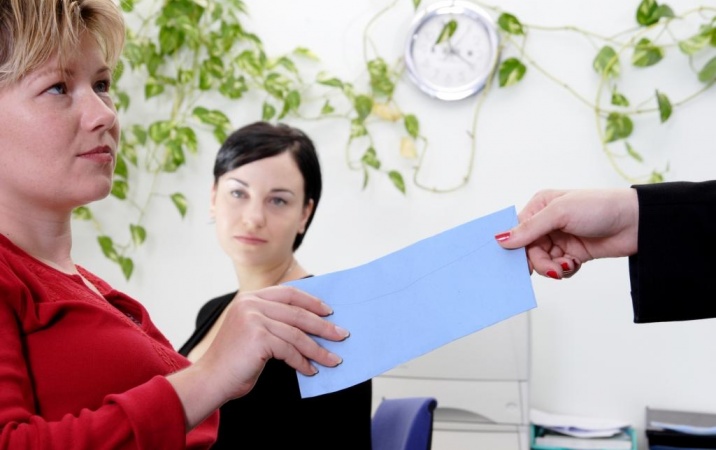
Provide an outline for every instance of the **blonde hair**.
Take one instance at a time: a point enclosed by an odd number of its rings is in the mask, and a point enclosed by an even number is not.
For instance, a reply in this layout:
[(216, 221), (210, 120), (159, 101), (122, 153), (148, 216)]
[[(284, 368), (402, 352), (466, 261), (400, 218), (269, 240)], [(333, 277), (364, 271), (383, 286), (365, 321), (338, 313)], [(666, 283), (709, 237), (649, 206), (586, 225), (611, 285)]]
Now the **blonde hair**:
[(77, 49), (81, 35), (86, 31), (95, 39), (102, 50), (107, 64), (112, 68), (116, 65), (123, 47), (125, 29), (121, 11), (113, 0), (0, 0), (0, 88), (18, 81), (57, 54), (61, 66)]

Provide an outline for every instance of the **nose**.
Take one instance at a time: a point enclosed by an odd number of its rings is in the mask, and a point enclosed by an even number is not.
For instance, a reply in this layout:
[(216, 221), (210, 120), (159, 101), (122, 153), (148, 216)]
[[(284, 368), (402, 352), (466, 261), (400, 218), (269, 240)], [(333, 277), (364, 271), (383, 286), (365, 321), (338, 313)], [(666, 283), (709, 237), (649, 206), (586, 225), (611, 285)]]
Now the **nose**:
[(262, 227), (265, 225), (266, 219), (263, 202), (251, 199), (243, 210), (242, 218), (245, 225), (248, 229), (257, 229)]
[(92, 90), (82, 94), (81, 109), (82, 107), (82, 127), (90, 131), (103, 131), (118, 128), (118, 122), (117, 113), (109, 94), (98, 94)]

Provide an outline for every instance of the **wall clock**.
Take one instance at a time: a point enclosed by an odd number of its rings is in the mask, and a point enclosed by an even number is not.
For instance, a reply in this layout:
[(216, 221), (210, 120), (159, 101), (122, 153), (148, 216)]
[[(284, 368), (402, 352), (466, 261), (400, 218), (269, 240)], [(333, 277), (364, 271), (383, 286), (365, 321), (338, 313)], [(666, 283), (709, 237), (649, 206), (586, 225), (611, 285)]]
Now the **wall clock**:
[(422, 91), (433, 97), (443, 100), (460, 100), (475, 94), (483, 89), (488, 79), (493, 73), (499, 58), (499, 37), (495, 24), (489, 15), (472, 2), (459, 0), (449, 0), (434, 2), (417, 15), (411, 27), (405, 51), (406, 68), (410, 78)]

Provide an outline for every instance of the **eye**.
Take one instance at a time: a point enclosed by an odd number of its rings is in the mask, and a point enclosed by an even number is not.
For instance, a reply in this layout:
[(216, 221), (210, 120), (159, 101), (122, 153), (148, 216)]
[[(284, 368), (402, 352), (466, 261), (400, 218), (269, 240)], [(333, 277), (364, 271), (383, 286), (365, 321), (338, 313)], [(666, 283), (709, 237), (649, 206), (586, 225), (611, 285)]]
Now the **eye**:
[(269, 201), (272, 205), (281, 206), (287, 205), (288, 203), (288, 201), (283, 198), (279, 197), (274, 197), (269, 200)]
[(54, 84), (45, 91), (51, 94), (62, 95), (67, 93), (67, 87), (65, 83), (64, 82), (61, 82)]
[(96, 83), (94, 87), (95, 91), (101, 93), (105, 93), (109, 92), (111, 84), (111, 81), (108, 79), (104, 79), (106, 80), (101, 80)]
[(238, 198), (246, 198), (247, 196), (246, 192), (244, 190), (240, 189), (235, 189), (230, 191), (230, 195), (233, 197)]

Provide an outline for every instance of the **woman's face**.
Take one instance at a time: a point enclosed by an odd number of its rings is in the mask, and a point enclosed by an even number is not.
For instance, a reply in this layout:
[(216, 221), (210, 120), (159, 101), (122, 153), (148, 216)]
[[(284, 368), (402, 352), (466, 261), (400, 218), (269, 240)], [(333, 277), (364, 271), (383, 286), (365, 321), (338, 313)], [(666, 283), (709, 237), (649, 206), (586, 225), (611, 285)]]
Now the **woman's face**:
[(255, 161), (237, 168), (222, 175), (212, 190), (211, 208), (216, 224), (217, 235), (221, 246), (237, 266), (264, 266), (271, 267), (283, 262), (292, 255), (292, 246), (297, 234), (305, 231), (306, 223), (313, 208), (313, 201), (304, 206), (304, 180), (298, 167), (290, 153), (284, 152), (279, 155)]
[(73, 208), (104, 197), (110, 192), (120, 131), (116, 113), (109, 92), (111, 73), (96, 42), (88, 35), (82, 37), (77, 55), (66, 62), (64, 71), (60, 71), (57, 59), (53, 58), (18, 82), (0, 89), (0, 109), (2, 116), (0, 127), (0, 208), (26, 211), (33, 208), (67, 213)]

